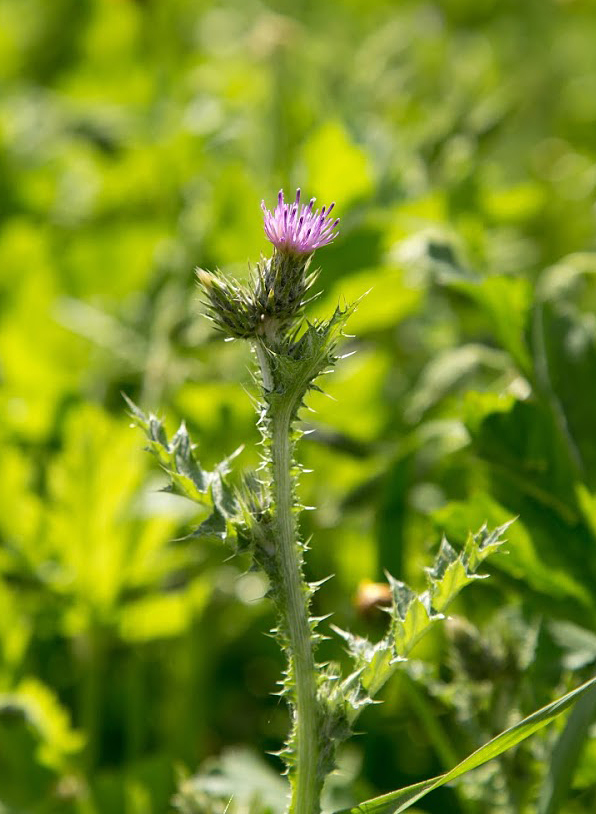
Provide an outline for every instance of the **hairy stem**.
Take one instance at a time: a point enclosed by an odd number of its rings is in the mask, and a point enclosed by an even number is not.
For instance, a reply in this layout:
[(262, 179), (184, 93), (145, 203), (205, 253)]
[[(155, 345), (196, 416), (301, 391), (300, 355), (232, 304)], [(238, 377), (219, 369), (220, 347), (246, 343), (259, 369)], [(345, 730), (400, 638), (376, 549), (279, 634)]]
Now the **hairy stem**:
[[(296, 752), (296, 762), (292, 772), (292, 795), (288, 814), (319, 814), (322, 783), (318, 770), (319, 756), (319, 744), (317, 690), (317, 681), (311, 628), (309, 620), (308, 589), (302, 573), (301, 552), (294, 516), (294, 502), (291, 470), (292, 456), (291, 425), (295, 407), (294, 401), (288, 393), (288, 398), (279, 408), (270, 410), (272, 492), (274, 500), (274, 521), (280, 576), (282, 580), (280, 610), (283, 615), (289, 644), (290, 667), (294, 685), (294, 737)], [(258, 352), (265, 388), (272, 378), (265, 354), (261, 348)]]

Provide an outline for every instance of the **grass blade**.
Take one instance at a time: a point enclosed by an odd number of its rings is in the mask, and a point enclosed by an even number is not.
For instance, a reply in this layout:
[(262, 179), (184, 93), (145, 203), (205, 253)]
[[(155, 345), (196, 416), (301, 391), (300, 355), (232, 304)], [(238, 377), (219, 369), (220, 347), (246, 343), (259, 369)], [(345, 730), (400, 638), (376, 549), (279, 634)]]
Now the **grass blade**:
[(596, 687), (596, 677), (537, 711), (497, 736), (475, 752), (470, 755), (449, 772), (364, 802), (354, 807), (337, 812), (334, 814), (398, 814), (407, 809), (414, 803), (430, 792), (491, 760), (519, 743), (543, 727)]
[(589, 729), (593, 723), (596, 711), (596, 686), (583, 696), (574, 708), (564, 729), (553, 748), (552, 757), (542, 789), (536, 814), (557, 814), (565, 800), (566, 794), (572, 780), (575, 768)]

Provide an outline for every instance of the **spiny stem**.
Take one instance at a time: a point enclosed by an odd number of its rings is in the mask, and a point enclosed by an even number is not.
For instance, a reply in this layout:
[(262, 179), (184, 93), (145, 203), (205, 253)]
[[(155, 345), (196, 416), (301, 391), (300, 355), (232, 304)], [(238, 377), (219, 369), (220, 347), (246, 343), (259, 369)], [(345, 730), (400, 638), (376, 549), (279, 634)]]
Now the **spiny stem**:
[[(294, 735), (296, 747), (296, 762), (293, 772), (292, 798), (287, 814), (319, 814), (322, 783), (318, 770), (319, 748), (317, 682), (308, 604), (308, 591), (303, 577), (293, 509), (293, 496), (291, 471), (292, 457), (291, 427), (294, 405), (290, 397), (278, 410), (272, 409), (270, 413), (272, 489), (274, 501), (274, 522), (284, 604), (280, 609), (284, 615), (290, 650), (291, 669), (295, 686)], [(264, 350), (257, 351), (261, 364), (264, 383), (271, 381), (271, 373)]]
[(267, 357), (267, 352), (260, 341), (253, 344), (254, 346), (260, 367), (262, 378), (263, 388), (267, 391), (271, 391), (273, 388), (273, 381)]

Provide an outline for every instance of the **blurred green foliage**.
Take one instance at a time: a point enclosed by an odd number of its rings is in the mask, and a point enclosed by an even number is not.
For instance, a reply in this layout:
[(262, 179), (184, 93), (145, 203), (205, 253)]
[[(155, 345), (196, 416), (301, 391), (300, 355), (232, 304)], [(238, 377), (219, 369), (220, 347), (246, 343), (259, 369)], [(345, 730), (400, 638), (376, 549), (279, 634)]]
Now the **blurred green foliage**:
[[(175, 796), (180, 811), (204, 811), (201, 795), (216, 773), (223, 802), (237, 792), (237, 811), (259, 811), (279, 798), (275, 759), (256, 769), (254, 754), (278, 749), (287, 728), (286, 712), (272, 696), (283, 661), (263, 633), (272, 623), (262, 581), (208, 539), (199, 546), (183, 537), (198, 521), (184, 502), (158, 491), (164, 483), (129, 424), (120, 392), (164, 415), (171, 429), (184, 417), (208, 467), (244, 443), (237, 470), (257, 462), (249, 352), (239, 343), (222, 344), (200, 314), (192, 266), (219, 267), (241, 276), (266, 247), (259, 204), (283, 186), (337, 202), (342, 237), (320, 253), (323, 295), (311, 310), (319, 315), (370, 290), (353, 318), (347, 357), (328, 381), (328, 397), (315, 393), (301, 461), (316, 473), (303, 478), (306, 535), (314, 534), (308, 576), (336, 575), (317, 595), (317, 613), (332, 612), (339, 627), (381, 636), (384, 621), (355, 601), (362, 580), (383, 580), (383, 568), (417, 586), (444, 530), (455, 543), (486, 520), (493, 526), (517, 515), (507, 551), (491, 560), (491, 578), (460, 598), (454, 625), (424, 641), (413, 664), (386, 689), (384, 705), (366, 711), (361, 728), (370, 734), (349, 744), (327, 797), (335, 808), (443, 771), (504, 727), (589, 676), (596, 662), (596, 317), (595, 193), (596, 187), (596, 8), (590, 0), (337, 0), (220, 0), (0, 0), (0, 809), (13, 814), (162, 814)], [(425, 801), (423, 811), (462, 814), (533, 812), (548, 775), (558, 731), (551, 730)], [(586, 814), (596, 807), (596, 741), (586, 726), (565, 792), (564, 814)], [(192, 777), (204, 760), (220, 754), (222, 762)], [(325, 643), (330, 658), (342, 658), (341, 642)], [(262, 776), (262, 795), (241, 779)]]

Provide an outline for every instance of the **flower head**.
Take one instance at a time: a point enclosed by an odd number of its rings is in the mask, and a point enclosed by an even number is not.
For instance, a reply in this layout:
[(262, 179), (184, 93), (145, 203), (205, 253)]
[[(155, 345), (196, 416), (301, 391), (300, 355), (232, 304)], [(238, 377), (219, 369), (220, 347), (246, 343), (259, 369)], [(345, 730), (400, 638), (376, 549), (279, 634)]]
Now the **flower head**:
[(264, 213), (264, 230), (269, 241), (279, 250), (295, 254), (310, 254), (316, 249), (332, 242), (338, 233), (336, 229), (339, 223), (339, 219), (333, 219), (330, 214), (335, 204), (325, 207), (320, 210), (314, 210), (315, 198), (311, 199), (309, 203), (300, 205), (300, 189), (298, 189), (294, 203), (285, 203), (283, 191), (279, 192), (277, 206), (273, 213), (266, 208), (264, 200), (261, 205)]

